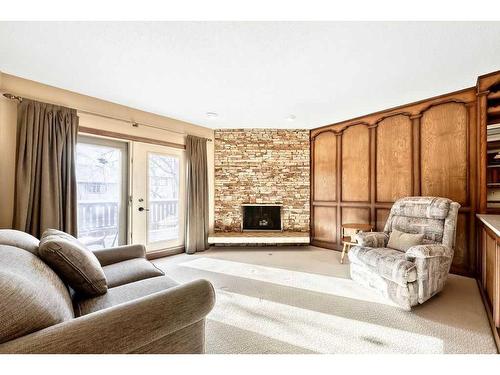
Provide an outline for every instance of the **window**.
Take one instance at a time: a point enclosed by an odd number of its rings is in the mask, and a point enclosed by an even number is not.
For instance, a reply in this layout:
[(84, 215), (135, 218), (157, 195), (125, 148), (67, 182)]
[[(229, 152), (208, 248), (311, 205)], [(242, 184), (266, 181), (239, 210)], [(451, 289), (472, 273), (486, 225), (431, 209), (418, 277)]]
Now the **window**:
[(102, 194), (106, 193), (107, 189), (107, 185), (103, 183), (82, 183), (84, 186), (87, 193), (94, 193)]

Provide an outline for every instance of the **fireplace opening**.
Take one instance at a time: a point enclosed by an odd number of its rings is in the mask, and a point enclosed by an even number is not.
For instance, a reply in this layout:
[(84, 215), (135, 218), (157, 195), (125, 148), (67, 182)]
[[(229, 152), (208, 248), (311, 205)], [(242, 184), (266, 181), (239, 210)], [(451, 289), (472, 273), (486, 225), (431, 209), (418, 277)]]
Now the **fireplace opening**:
[(243, 214), (242, 229), (244, 231), (260, 230), (275, 231), (281, 231), (282, 227), (281, 210), (282, 206), (273, 204), (264, 205), (246, 204), (241, 206)]

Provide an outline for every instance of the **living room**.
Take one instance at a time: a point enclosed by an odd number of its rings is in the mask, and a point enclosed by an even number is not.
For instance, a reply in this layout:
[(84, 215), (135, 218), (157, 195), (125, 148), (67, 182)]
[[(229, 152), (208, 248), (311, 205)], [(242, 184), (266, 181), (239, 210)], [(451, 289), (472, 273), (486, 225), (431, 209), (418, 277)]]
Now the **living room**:
[[(396, 21), (152, 21), (70, 21), (63, 15), (60, 20), (0, 20), (0, 299), (0, 354), (92, 354), (164, 354), (165, 365), (177, 354), (219, 354), (222, 359), (250, 353), (248, 370), (267, 354), (292, 354), (289, 365), (308, 358), (299, 354), (366, 354), (377, 363), (377, 354), (498, 354), (500, 342), (500, 175), (496, 173), (500, 165), (500, 22), (490, 20)], [(189, 356), (202, 370), (204, 356)], [(151, 356), (126, 356), (141, 363)]]

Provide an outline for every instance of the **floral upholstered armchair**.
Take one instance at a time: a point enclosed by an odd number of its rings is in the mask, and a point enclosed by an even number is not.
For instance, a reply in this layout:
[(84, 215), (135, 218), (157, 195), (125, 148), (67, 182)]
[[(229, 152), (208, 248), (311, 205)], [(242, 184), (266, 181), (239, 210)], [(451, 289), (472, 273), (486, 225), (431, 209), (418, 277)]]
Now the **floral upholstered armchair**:
[[(358, 246), (354, 246), (349, 253), (351, 278), (359, 283), (376, 290), (402, 307), (408, 310), (413, 306), (421, 304), (442, 290), (446, 281), (452, 261), (454, 251), (458, 210), (461, 205), (446, 198), (430, 197), (406, 197), (395, 202), (392, 208), (383, 232), (360, 232), (355, 236)], [(420, 234), (422, 239), (421, 244), (412, 246), (405, 251), (396, 250), (387, 247), (391, 233), (396, 230), (405, 233)]]

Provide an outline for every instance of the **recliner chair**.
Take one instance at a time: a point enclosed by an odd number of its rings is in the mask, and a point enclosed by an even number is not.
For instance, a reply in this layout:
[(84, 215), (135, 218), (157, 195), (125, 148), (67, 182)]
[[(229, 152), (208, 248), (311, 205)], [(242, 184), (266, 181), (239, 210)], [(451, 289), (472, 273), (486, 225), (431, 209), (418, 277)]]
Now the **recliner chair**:
[[(354, 236), (359, 246), (354, 246), (348, 254), (350, 265), (351, 278), (357, 282), (375, 290), (405, 309), (409, 310), (413, 306), (423, 303), (443, 289), (449, 272), (453, 257), (454, 251), (459, 204), (446, 198), (417, 196), (402, 198), (395, 202), (392, 208), (383, 232), (361, 232)], [(405, 252), (387, 248), (390, 233), (395, 229), (407, 233), (423, 234), (423, 244), (411, 247)]]

